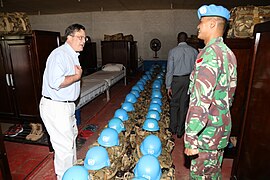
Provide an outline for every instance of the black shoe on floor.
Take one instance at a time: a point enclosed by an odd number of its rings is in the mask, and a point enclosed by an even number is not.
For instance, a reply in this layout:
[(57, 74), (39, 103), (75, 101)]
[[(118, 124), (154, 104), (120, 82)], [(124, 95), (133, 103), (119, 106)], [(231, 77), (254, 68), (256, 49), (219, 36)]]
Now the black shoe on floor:
[(170, 128), (167, 129), (173, 134), (171, 135), (175, 135), (176, 133), (176, 131), (174, 131)]
[(181, 134), (177, 134), (177, 138), (182, 138), (183, 134), (179, 135)]

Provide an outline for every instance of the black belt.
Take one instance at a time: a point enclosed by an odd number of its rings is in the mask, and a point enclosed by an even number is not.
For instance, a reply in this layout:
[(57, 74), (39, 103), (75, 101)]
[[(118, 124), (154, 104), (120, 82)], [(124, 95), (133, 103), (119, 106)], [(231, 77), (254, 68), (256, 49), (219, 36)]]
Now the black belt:
[(183, 77), (190, 76), (190, 74), (187, 74), (183, 75), (173, 75), (173, 77)]
[[(74, 103), (76, 101), (60, 101), (54, 100), (54, 101), (68, 103)], [(47, 99), (52, 100), (50, 97), (42, 96)]]

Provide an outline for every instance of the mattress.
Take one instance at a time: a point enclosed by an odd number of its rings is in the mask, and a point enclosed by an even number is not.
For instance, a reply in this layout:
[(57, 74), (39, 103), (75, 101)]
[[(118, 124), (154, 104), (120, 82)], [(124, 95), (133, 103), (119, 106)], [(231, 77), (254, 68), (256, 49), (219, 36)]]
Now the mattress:
[(92, 74), (91, 73), (91, 78), (96, 79), (105, 80), (108, 84), (110, 86), (114, 85), (116, 83), (123, 78), (125, 78), (124, 81), (125, 79), (125, 83), (126, 85), (126, 72), (124, 68), (123, 70), (119, 71), (107, 71), (101, 70), (96, 72)]
[(108, 101), (109, 97), (109, 87), (108, 82), (103, 79), (96, 79), (91, 76), (93, 75), (89, 75), (82, 78), (82, 81), (80, 99), (76, 107), (76, 109), (78, 109), (80, 108), (91, 101), (92, 100), (99, 95), (105, 92), (106, 90), (107, 98)]

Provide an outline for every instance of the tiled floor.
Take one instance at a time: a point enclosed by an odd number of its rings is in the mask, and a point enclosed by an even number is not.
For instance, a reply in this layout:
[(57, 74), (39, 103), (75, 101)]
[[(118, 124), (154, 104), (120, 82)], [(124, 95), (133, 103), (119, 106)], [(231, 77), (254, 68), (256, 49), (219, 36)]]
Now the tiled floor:
[[(138, 78), (135, 77), (128, 80), (128, 85), (124, 87), (124, 83), (121, 81), (111, 88), (111, 100), (108, 102), (106, 102), (106, 96), (102, 95), (98, 97), (90, 103), (81, 109), (81, 124), (78, 129), (89, 123), (98, 125), (99, 127), (98, 131), (91, 136), (90, 136), (83, 147), (79, 149), (78, 154), (78, 158), (83, 159), (90, 145), (98, 139), (98, 135), (103, 128), (108, 122), (108, 120), (112, 118), (114, 113), (116, 109), (120, 108), (121, 103), (123, 102), (126, 95), (130, 90), (133, 85), (137, 82)], [(27, 175), (27, 179), (44, 179), (53, 180), (55, 179), (53, 167), (53, 154), (48, 151), (45, 146), (46, 151), (45, 156), (40, 157), (40, 162), (32, 173)], [(175, 147), (172, 154), (173, 162), (176, 168), (176, 180), (184, 180), (189, 179), (189, 170), (185, 166), (185, 162), (183, 152), (183, 139), (175, 138)], [(229, 180), (232, 164), (232, 159), (224, 159), (222, 171), (223, 177), (224, 180)], [(12, 150), (8, 149), (7, 153), (10, 158), (16, 157), (17, 161), (23, 162), (27, 158), (31, 157), (32, 153), (30, 152), (24, 156), (20, 157), (16, 156), (16, 152)], [(14, 172), (16, 168), (14, 164), (10, 164), (11, 168)], [(35, 149), (33, 146), (33, 152)]]
[(43, 163), (45, 159), (47, 159), (50, 154), (47, 146), (38, 146), (29, 144), (25, 144), (13, 142), (5, 142), (6, 151), (13, 180), (21, 180), (27, 178), (30, 173), (34, 171), (37, 168)]

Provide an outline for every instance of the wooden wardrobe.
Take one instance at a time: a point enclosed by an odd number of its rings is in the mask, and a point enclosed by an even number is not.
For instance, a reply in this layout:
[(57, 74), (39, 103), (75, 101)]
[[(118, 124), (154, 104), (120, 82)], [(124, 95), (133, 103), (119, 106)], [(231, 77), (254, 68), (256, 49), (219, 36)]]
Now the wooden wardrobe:
[(135, 73), (138, 67), (138, 61), (137, 42), (135, 41), (101, 41), (102, 62), (102, 65), (105, 65), (109, 63), (120, 63), (124, 65), (126, 67), (127, 75), (132, 75), (130, 74)]
[(86, 41), (84, 46), (83, 51), (80, 52), (79, 59), (81, 67), (82, 67), (83, 73), (83, 74), (81, 75), (86, 76), (92, 73), (97, 71), (98, 67), (97, 66), (97, 54), (96, 43), (94, 42)]
[(244, 115), (243, 121), (241, 124), (241, 129), (237, 144), (238, 150), (233, 163), (232, 176), (233, 179), (244, 180), (263, 180), (270, 179), (270, 117), (269, 112), (270, 104), (270, 21), (265, 23), (257, 24), (254, 29), (255, 34), (254, 51), (251, 64), (250, 75), (247, 92)]
[(40, 122), (41, 120), (39, 114), (39, 103), (41, 96), (42, 78), (48, 56), (52, 50), (59, 46), (60, 40), (60, 32), (38, 31), (33, 31), (32, 34), (23, 35), (1, 36), (0, 43), (0, 100), (1, 98), (0, 107), (0, 122), (13, 123), (23, 123), (24, 121), (31, 122)]

